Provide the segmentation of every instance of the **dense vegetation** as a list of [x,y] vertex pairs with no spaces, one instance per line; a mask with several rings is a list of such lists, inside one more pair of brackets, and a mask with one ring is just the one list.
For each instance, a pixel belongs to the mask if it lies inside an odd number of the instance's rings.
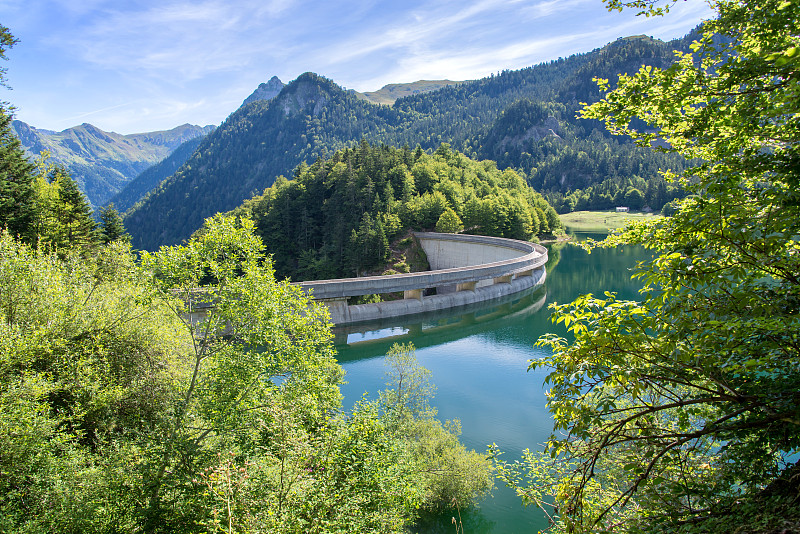
[[[795,0],[719,0],[712,3],[719,17],[705,25],[703,38],[670,69],[646,69],[620,78],[618,88],[584,111],[584,116],[605,121],[610,131],[680,154],[696,163],[678,179],[694,196],[680,202],[675,215],[631,227],[605,244],[640,244],[655,251],[654,260],[639,266],[636,276],[646,284],[639,302],[619,301],[614,295],[586,296],[555,309],[554,321],[567,327],[574,341],[551,335],[539,340],[554,353],[530,365],[549,368],[549,403],[557,430],[544,454],[529,453],[521,466],[497,462],[504,480],[516,487],[526,502],[557,508],[553,532],[751,533],[794,532],[800,528],[800,366],[800,150],[800,4]],[[634,7],[652,14],[665,6],[652,2],[608,0],[609,7]],[[631,122],[634,117],[646,118],[647,124]]]
[[290,182],[281,177],[264,194],[247,201],[237,212],[252,217],[272,259],[279,277],[288,276],[295,280],[325,279],[352,276],[383,265],[389,257],[389,243],[410,229],[423,230],[458,231],[464,229],[470,233],[527,240],[559,230],[561,225],[556,213],[540,195],[527,186],[523,178],[511,170],[499,171],[491,161],[474,161],[443,144],[430,156],[421,150],[397,149],[385,145],[373,146],[363,140],[358,147],[339,151],[326,160],[318,160],[311,166],[301,165]]
[[575,110],[562,105],[540,103],[527,100],[520,100],[504,111],[489,131],[481,147],[482,156],[496,160],[499,168],[514,167],[524,169],[533,188],[542,192],[560,214],[575,211],[612,209],[616,206],[626,206],[637,211],[647,207],[655,211],[660,211],[667,202],[686,196],[682,184],[665,181],[660,171],[669,169],[676,171],[685,168],[685,160],[678,155],[653,151],[629,142],[606,137],[595,128],[587,135],[582,125],[567,121],[563,117],[575,114]]
[[[98,232],[87,201],[66,169],[42,159],[31,165],[10,130],[10,116],[4,107],[0,111],[0,427],[0,532],[403,532],[418,519],[452,506],[467,507],[492,487],[491,469],[483,456],[465,449],[458,440],[458,422],[440,423],[428,403],[433,391],[427,372],[416,365],[413,346],[396,346],[388,356],[388,388],[374,401],[361,400],[349,413],[342,410],[339,386],[344,372],[335,360],[326,309],[307,300],[301,290],[277,279],[251,221],[217,216],[188,243],[138,257],[131,252],[120,217],[114,208],[103,209]],[[0,27],[0,56],[15,41],[6,28]]]
[[[36,251],[0,232],[0,529],[4,532],[355,532],[399,532],[422,515],[455,505],[467,506],[491,487],[490,469],[482,455],[468,451],[459,443],[457,423],[440,424],[428,403],[431,393],[426,372],[416,366],[412,347],[396,347],[389,356],[389,389],[373,402],[361,401],[349,413],[341,410],[339,386],[343,373],[335,359],[324,307],[310,303],[299,288],[276,281],[251,222],[215,218],[187,246],[166,248],[137,262],[122,241],[114,242],[89,255],[81,246],[59,256]],[[215,307],[198,318],[193,312],[212,300]]]
[[[259,221],[216,216],[184,246],[167,247],[136,260],[122,239],[118,218],[107,212],[105,246],[98,242],[85,199],[63,168],[25,161],[4,107],[0,121],[0,531],[159,531],[242,530],[273,532],[355,531],[400,532],[424,510],[435,510],[444,502],[467,504],[490,485],[484,461],[458,444],[455,426],[438,423],[425,402],[429,389],[407,346],[392,350],[389,391],[344,413],[337,388],[341,377],[321,311],[287,283],[278,281],[257,232],[276,237],[275,264],[286,273],[332,269],[334,250],[326,249],[325,231],[338,232],[340,260],[359,270],[343,249],[356,246],[365,258],[379,255],[396,222],[455,230],[461,227],[523,237],[541,231],[540,202],[516,173],[471,160],[443,145],[433,154],[364,143],[298,168],[292,181],[282,180],[243,207]],[[800,370],[800,180],[800,5],[797,0],[716,0],[719,19],[706,24],[703,38],[670,69],[645,69],[619,80],[618,87],[583,112],[586,121],[604,120],[611,131],[691,162],[675,184],[693,196],[681,201],[674,216],[631,227],[605,243],[645,245],[656,255],[636,273],[647,284],[638,302],[589,295],[556,308],[554,321],[567,327],[571,341],[552,334],[539,341],[554,353],[530,365],[549,367],[549,402],[557,429],[543,454],[528,453],[521,464],[496,463],[499,473],[530,503],[553,507],[554,532],[785,532],[800,529]],[[447,108],[447,96],[473,90],[476,104],[509,93],[513,112],[529,113],[530,127],[496,116],[497,128],[483,131],[487,145],[503,151],[518,138],[556,146],[571,130],[547,126],[568,109],[582,85],[571,85],[570,102],[515,94],[530,73],[571,72],[564,83],[586,80],[580,56],[527,72],[520,71],[445,89],[432,99],[413,97],[380,111],[386,124],[424,125],[429,108],[447,109],[455,133],[459,107]],[[289,129],[323,116],[336,87],[309,76],[271,104],[251,104]],[[181,172],[191,186],[214,195],[209,169],[237,170],[223,179],[245,176],[225,151],[197,151]],[[669,182],[646,189],[625,171],[606,186],[586,185],[609,197],[670,196]],[[368,110],[355,104],[335,109],[356,119],[337,127],[369,130]],[[323,144],[278,138],[276,145],[313,155]],[[657,15],[659,2],[607,0],[612,9],[629,5]],[[228,128],[203,143],[237,145]],[[0,28],[0,54],[15,41],[5,28]],[[502,220],[493,216],[498,200],[513,208]],[[201,320],[189,313],[212,302],[215,307]],[[248,131],[251,115],[243,111],[233,122]],[[168,184],[151,198],[178,199]],[[249,155],[270,153],[252,136]],[[531,177],[556,185],[538,167]],[[305,260],[287,261],[293,246]],[[431,132],[425,142],[443,141]]]
[[621,72],[632,72],[644,63],[663,68],[674,62],[673,48],[686,49],[688,39],[665,43],[642,36],[621,39],[602,49],[515,71],[504,71],[494,76],[396,100],[392,107],[370,104],[319,75],[306,73],[289,83],[275,99],[250,103],[236,111],[204,141],[183,167],[131,210],[126,219],[135,246],[150,250],[185,239],[211,214],[232,209],[251,196],[262,193],[280,175],[288,176],[303,162],[309,164],[346,147],[355,147],[362,137],[371,143],[417,147],[430,154],[444,142],[473,159],[496,159],[499,169],[515,168],[559,210],[607,208],[623,202],[659,210],[667,202],[684,194],[683,189],[664,182],[658,170],[682,171],[686,164],[680,155],[660,154],[635,146],[629,139],[611,140],[598,121],[575,117],[581,102],[595,102],[601,97],[592,76],[614,77]]

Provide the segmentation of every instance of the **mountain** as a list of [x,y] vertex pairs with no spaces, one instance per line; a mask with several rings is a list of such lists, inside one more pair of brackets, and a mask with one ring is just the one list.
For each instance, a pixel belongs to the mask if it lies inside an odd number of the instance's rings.
[[261,192],[275,181],[276,176],[289,173],[302,160],[314,160],[327,152],[343,148],[353,139],[392,127],[399,121],[399,114],[386,106],[377,106],[359,99],[355,94],[345,91],[331,81],[311,73],[305,73],[288,85],[272,101],[254,101],[231,114],[201,145],[177,173],[162,183],[126,215],[125,224],[132,236],[135,248],[154,249],[162,244],[180,242],[200,226],[205,218],[219,211],[228,211],[238,206],[243,200]]
[[272,99],[278,95],[285,85],[277,76],[273,76],[267,83],[261,83],[255,91],[243,101],[242,106],[245,106],[250,103],[256,101],[267,101]]
[[167,157],[145,170],[128,183],[116,194],[109,200],[120,213],[124,213],[167,178],[176,172],[188,159],[199,146],[206,136],[198,136],[181,144]]
[[99,206],[106,202],[126,184],[144,170],[165,158],[183,142],[207,134],[214,126],[201,127],[187,124],[168,130],[126,135],[103,131],[87,123],[59,132],[35,128],[21,121],[14,120],[12,126],[27,153],[33,157],[45,150],[49,151],[52,161],[66,167],[93,206]]
[[[138,202],[148,193],[157,187],[159,183],[175,173],[188,159],[199,146],[205,136],[200,136],[186,141],[179,146],[166,158],[144,171],[130,182],[120,191],[110,199],[120,213],[124,213]],[[276,75],[267,82],[259,84],[255,91],[245,99],[240,107],[244,107],[250,103],[258,101],[269,101],[279,94],[285,85]]]
[[438,90],[444,87],[459,84],[464,82],[445,80],[419,80],[419,81],[408,83],[398,83],[386,85],[377,91],[359,93],[364,99],[376,104],[392,105],[400,98],[413,95],[426,93]]
[[149,249],[182,241],[201,225],[206,216],[232,209],[272,184],[278,175],[297,176],[302,162],[310,163],[365,139],[373,144],[417,147],[430,152],[444,143],[474,159],[496,159],[498,167],[520,169],[557,209],[566,210],[578,205],[603,206],[627,198],[653,202],[655,210],[681,191],[665,190],[659,167],[680,170],[685,161],[638,147],[624,139],[612,139],[598,122],[575,118],[581,102],[593,102],[601,97],[592,76],[613,78],[619,73],[633,73],[643,64],[664,68],[674,61],[673,48],[686,49],[692,36],[667,43],[643,36],[621,39],[600,49],[521,69],[399,98],[393,106],[375,105],[319,75],[307,72],[285,86],[273,100],[252,102],[240,108],[208,136],[183,166],[127,213],[125,221],[135,247]]

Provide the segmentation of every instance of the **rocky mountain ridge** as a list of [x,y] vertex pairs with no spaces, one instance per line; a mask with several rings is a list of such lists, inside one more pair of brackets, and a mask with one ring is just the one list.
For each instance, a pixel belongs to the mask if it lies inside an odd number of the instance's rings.
[[278,95],[285,85],[277,76],[273,76],[268,82],[262,83],[256,88],[256,90],[243,101],[242,106],[245,106],[254,101],[267,101],[272,99]]
[[94,207],[102,205],[134,178],[150,166],[164,159],[183,143],[194,138],[207,135],[214,127],[185,124],[169,130],[139,133],[126,135],[104,131],[94,125],[86,123],[58,132],[33,127],[21,121],[15,120],[11,125],[29,157],[36,157],[44,151],[48,152],[52,161],[67,168]]

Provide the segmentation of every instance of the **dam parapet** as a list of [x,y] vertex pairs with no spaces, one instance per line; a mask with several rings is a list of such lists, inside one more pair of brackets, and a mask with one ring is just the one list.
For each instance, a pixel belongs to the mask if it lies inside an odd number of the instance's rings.
[[[420,232],[414,234],[428,257],[431,271],[355,278],[309,281],[296,283],[315,298],[328,306],[333,324],[339,325],[434,311],[489,300],[518,292],[543,284],[546,278],[545,267],[548,257],[546,248],[538,244],[510,239],[475,235]],[[405,298],[368,304],[348,305],[348,298],[363,295],[401,293]]]

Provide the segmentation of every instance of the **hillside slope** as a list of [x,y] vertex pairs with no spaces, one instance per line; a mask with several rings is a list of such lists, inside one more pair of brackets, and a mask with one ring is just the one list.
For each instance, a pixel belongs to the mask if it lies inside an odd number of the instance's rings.
[[207,134],[214,126],[203,127],[185,124],[169,130],[126,135],[103,131],[88,123],[58,132],[38,129],[16,119],[12,126],[27,154],[35,156],[47,149],[53,161],[66,167],[94,207],[104,204],[130,181],[147,168],[165,158],[183,142]]
[[[136,247],[149,249],[183,240],[202,224],[203,219],[217,212],[230,210],[252,195],[260,193],[280,175],[290,176],[301,162],[310,163],[364,138],[372,143],[421,148],[430,152],[445,143],[475,159],[497,159],[499,167],[521,169],[529,180],[551,193],[559,209],[565,209],[567,194],[612,180],[611,184],[590,193],[608,203],[635,190],[643,198],[650,181],[659,180],[659,168],[682,165],[680,159],[659,160],[649,151],[637,148],[623,140],[612,140],[597,122],[574,118],[580,102],[596,101],[600,95],[591,79],[594,74],[612,78],[619,72],[632,72],[640,65],[667,66],[674,60],[672,49],[686,47],[686,39],[666,43],[643,36],[620,39],[600,49],[537,65],[398,99],[392,107],[371,104],[320,75],[306,73],[288,84],[273,101],[252,103],[234,112],[199,148],[183,167],[129,212],[125,220]],[[533,121],[522,131],[515,115],[526,101],[542,106],[544,115]],[[607,153],[602,165],[584,165],[589,153]],[[641,163],[635,170],[632,161]]]
[[116,194],[108,202],[113,204],[120,213],[124,213],[160,184],[164,180],[175,173],[189,158],[204,140],[205,136],[199,136],[184,142],[180,145],[168,156],[159,162],[145,170],[128,183]]
[[427,93],[441,89],[452,85],[456,85],[464,82],[445,80],[419,80],[414,82],[388,84],[376,91],[359,93],[365,99],[375,104],[392,105],[399,99],[408,96]]
[[[474,161],[442,144],[432,155],[419,150],[401,149],[361,141],[356,147],[340,150],[325,160],[319,160],[310,166],[301,165],[294,180],[279,180],[262,194],[247,201],[233,213],[253,217],[279,278],[288,277],[297,280],[336,278],[359,275],[386,264],[390,256],[390,242],[408,234],[408,230],[458,231],[464,229],[469,233],[527,240],[556,231],[562,226],[554,209],[513,170],[499,171],[492,161]],[[394,270],[407,271],[409,265],[393,265]]]
[[180,242],[201,226],[205,218],[218,212],[231,210],[248,198],[270,186],[279,174],[289,174],[300,161],[316,159],[326,153],[343,147],[352,140],[394,127],[399,121],[399,114],[390,108],[367,103],[326,79],[311,73],[306,73],[287,85],[276,98],[270,101],[255,101],[235,111],[207,138],[177,173],[161,184],[126,215],[125,222],[136,248],[153,249],[163,244]]

